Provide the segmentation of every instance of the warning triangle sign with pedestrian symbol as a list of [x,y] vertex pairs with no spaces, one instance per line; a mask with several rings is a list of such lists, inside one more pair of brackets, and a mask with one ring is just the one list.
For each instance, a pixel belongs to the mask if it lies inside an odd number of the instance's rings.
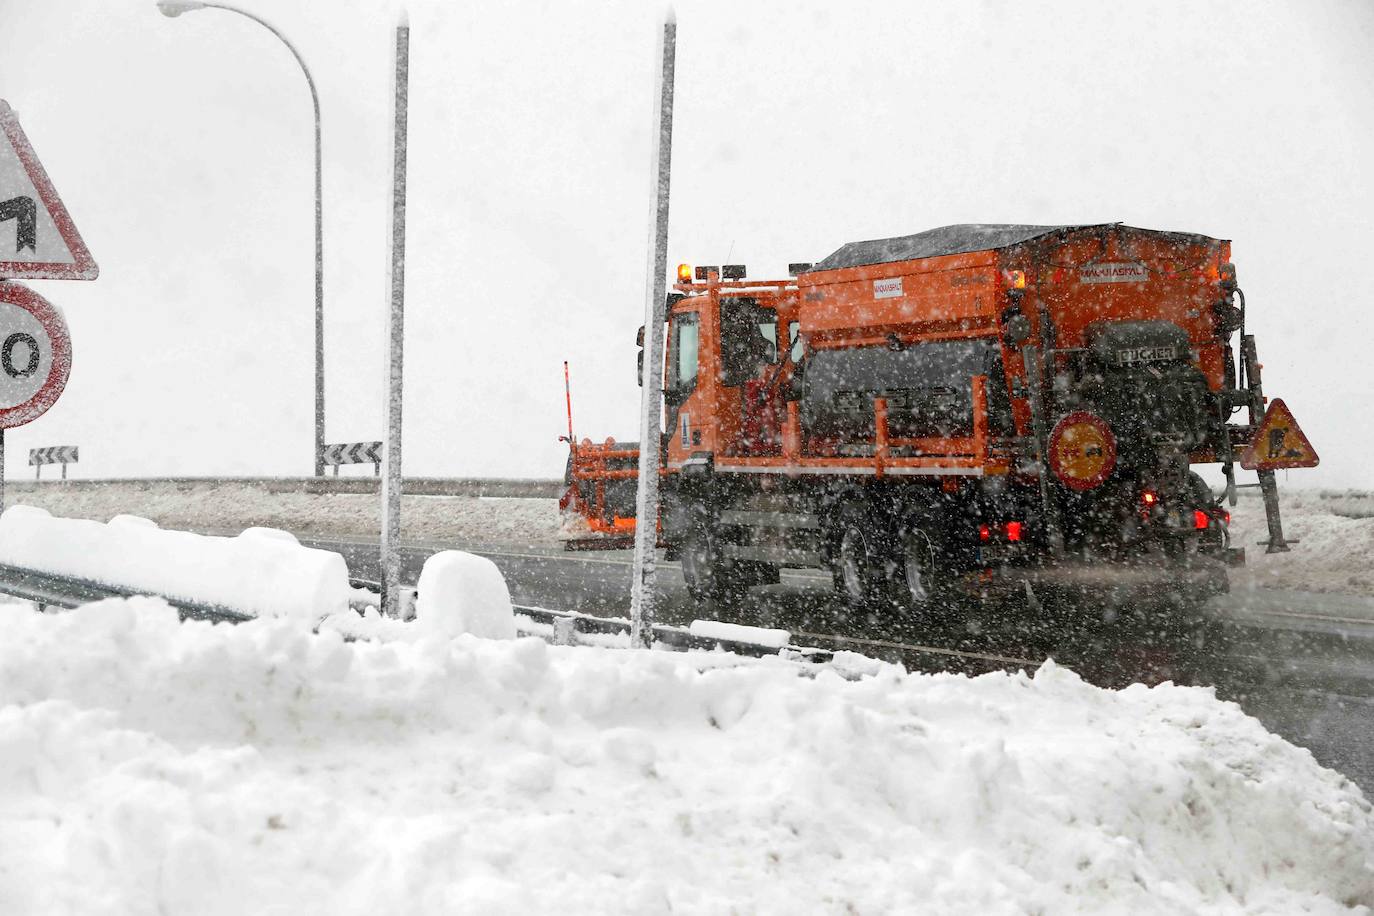
[[1249,444],[1240,455],[1240,464],[1244,469],[1263,471],[1292,468],[1316,467],[1319,462],[1319,457],[1297,423],[1293,415],[1281,399],[1274,399],[1271,403]]
[[93,280],[98,274],[98,267],[30,144],[14,112],[4,100],[0,100],[0,279],[24,278]]

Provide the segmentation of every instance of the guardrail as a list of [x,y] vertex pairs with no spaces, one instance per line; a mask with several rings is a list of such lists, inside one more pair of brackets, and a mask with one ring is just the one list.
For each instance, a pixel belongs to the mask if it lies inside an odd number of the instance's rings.
[[[146,592],[12,566],[0,565],[0,594],[34,602],[42,608],[53,607],[68,609],[109,598],[125,598],[147,594]],[[236,623],[251,619],[250,615],[231,609],[158,595],[178,611],[183,619],[198,619]]]
[[[120,478],[10,482],[7,486],[14,492],[30,492],[36,489],[64,488],[75,493],[111,486],[127,486],[151,490],[162,487],[191,488],[198,486],[250,486],[272,493],[353,493],[370,494],[379,493],[380,480],[372,477],[163,477],[159,478]],[[403,483],[404,495],[433,496],[465,496],[523,498],[558,498],[566,488],[560,479],[523,478],[407,477]]]
[[[69,609],[109,598],[126,598],[147,593],[18,567],[0,565],[0,594],[34,602],[41,610],[50,607]],[[698,636],[681,627],[654,626],[655,641],[666,647],[677,650],[724,650],[737,654],[758,657],[777,655],[812,661],[828,661],[832,653],[820,650],[785,648]],[[552,633],[522,631],[522,635],[535,635],[558,644],[578,644],[578,635],[629,633],[629,619],[599,618],[541,608],[515,606],[514,611],[536,623],[552,626]],[[157,595],[178,611],[182,619],[198,619],[237,624],[254,618],[250,615],[229,609]]]
[[[826,663],[832,659],[833,652],[819,648],[769,645],[696,634],[683,627],[655,624],[651,629],[654,643],[678,651],[696,650],[707,651],[721,650],[735,654],[753,657],[779,656],[796,660]],[[629,635],[631,623],[628,618],[605,618],[544,608],[517,605],[513,607],[517,616],[523,615],[535,623],[551,626],[551,632],[542,632],[516,627],[522,634],[538,636],[557,645],[576,645],[584,642],[579,637],[602,635]]]
[[[0,565],[0,594],[33,602],[42,610],[50,607],[68,609],[105,599],[135,597],[146,592],[8,565]],[[828,662],[834,653],[823,649],[768,645],[697,635],[682,627],[658,625],[652,628],[655,642],[667,648],[678,650],[728,651],[735,654],[754,657],[777,656],[813,662]],[[517,605],[513,610],[533,623],[552,628],[547,632],[518,626],[521,635],[534,635],[556,644],[573,645],[580,643],[579,636],[629,634],[630,620],[621,618],[601,618],[569,612]],[[154,594],[179,611],[182,619],[197,619],[228,623],[242,623],[254,617],[235,610]]]

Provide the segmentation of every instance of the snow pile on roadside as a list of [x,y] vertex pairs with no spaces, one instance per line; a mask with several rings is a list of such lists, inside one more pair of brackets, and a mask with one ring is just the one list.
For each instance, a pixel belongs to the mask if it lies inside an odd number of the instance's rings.
[[432,555],[425,561],[417,586],[417,630],[441,636],[454,636],[465,634],[491,639],[513,639],[517,635],[511,597],[504,576],[491,560],[462,551],[447,550]]
[[1346,511],[1340,501],[1323,497],[1318,491],[1280,488],[1280,500],[1285,538],[1298,541],[1288,553],[1268,554],[1257,542],[1269,540],[1263,504],[1256,491],[1245,492],[1233,510],[1231,533],[1233,546],[1244,547],[1247,553],[1246,567],[1232,571],[1233,591],[1248,586],[1374,596],[1374,568],[1369,560],[1374,554],[1374,517],[1348,517],[1333,510]]
[[1049,664],[1035,675],[911,676],[889,666],[853,683],[828,672],[806,678],[789,662],[730,662],[730,657],[551,647],[537,640],[421,639],[350,643],[286,620],[260,620],[234,628],[185,623],[154,599],[130,599],[51,616],[0,606],[0,911],[20,913],[403,913],[932,912],[1333,913],[1374,901],[1374,817],[1357,788],[1205,690],[1166,686],[1104,692]]
[[254,527],[233,538],[211,537],[180,531],[162,530],[149,519],[118,515],[107,524],[83,519],[55,518],[41,508],[13,506],[0,515],[0,563],[241,611],[248,614],[301,617],[313,621],[347,610],[351,591],[346,563],[339,554],[300,546],[292,534]]

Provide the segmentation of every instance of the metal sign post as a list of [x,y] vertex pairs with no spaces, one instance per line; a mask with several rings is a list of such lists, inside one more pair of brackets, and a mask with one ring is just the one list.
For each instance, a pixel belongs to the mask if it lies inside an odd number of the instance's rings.
[[385,407],[386,443],[383,459],[381,553],[383,572],[383,612],[398,617],[408,616],[408,610],[401,602],[399,545],[401,526],[402,469],[401,460],[403,391],[404,297],[408,81],[408,57],[409,35],[408,21],[403,14],[395,34],[393,180],[393,203],[391,224],[390,311],[388,330],[388,392]]
[[645,351],[642,375],[640,446],[631,604],[631,644],[638,646],[648,646],[656,611],[656,555],[659,507],[659,472],[661,457],[661,412],[668,229],[676,33],[675,17],[670,9],[663,27],[654,140],[652,241],[647,265],[645,323]]

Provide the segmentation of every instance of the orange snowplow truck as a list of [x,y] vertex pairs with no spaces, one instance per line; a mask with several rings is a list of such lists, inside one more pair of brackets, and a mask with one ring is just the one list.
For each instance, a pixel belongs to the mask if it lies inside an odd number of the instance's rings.
[[[958,595],[1040,594],[1062,588],[1189,601],[1226,589],[1226,565],[1244,561],[1228,539],[1229,514],[1191,465],[1221,463],[1234,502],[1234,467],[1266,412],[1252,337],[1243,333],[1244,309],[1227,240],[1101,223],[1081,226],[955,225],[904,237],[847,244],[815,265],[794,265],[795,281],[754,282],[742,270],[683,269],[668,305],[660,536],[694,596],[703,600],[777,581],[783,566],[830,569],[837,589],[855,605],[899,600],[916,611],[934,611]],[[564,506],[597,536],[633,531],[637,445],[593,444],[572,444]],[[1272,469],[1260,472],[1271,524],[1271,548],[1284,549]]]

